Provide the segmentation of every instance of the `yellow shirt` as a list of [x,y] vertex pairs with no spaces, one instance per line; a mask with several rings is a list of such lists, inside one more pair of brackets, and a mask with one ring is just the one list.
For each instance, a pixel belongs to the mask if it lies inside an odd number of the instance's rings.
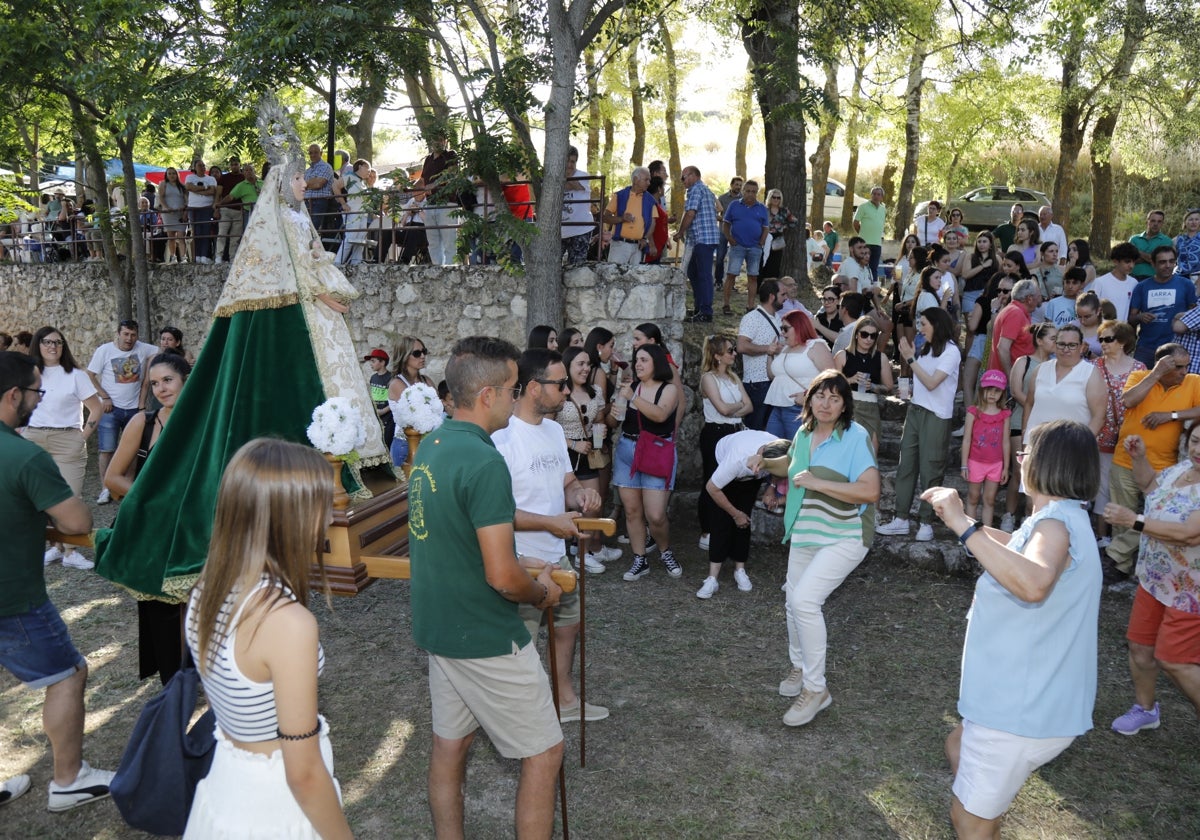
[[[647,225],[640,212],[643,193],[634,193],[631,189],[625,211],[633,214],[635,220],[631,222],[623,222],[621,226],[621,238],[629,240],[638,240],[649,237],[646,230]],[[614,192],[606,209],[609,214],[617,215],[617,197]],[[657,217],[659,213],[656,201],[652,208],[652,219]]]
[[[1113,458],[1113,464],[1132,470],[1132,459],[1122,444],[1127,435],[1138,434],[1144,441],[1147,453],[1147,459],[1157,472],[1176,463],[1179,439],[1183,431],[1183,421],[1167,421],[1153,430],[1142,424],[1143,419],[1150,413],[1161,412],[1184,411],[1200,405],[1200,374],[1187,374],[1180,385],[1167,390],[1158,382],[1136,407],[1126,409]],[[1126,393],[1148,376],[1151,371],[1135,371],[1128,376],[1125,389]]]

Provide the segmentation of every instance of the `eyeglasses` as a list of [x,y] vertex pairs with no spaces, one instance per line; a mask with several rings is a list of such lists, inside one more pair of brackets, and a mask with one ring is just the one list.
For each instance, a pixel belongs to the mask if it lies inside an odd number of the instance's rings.
[[873,332],[861,331],[857,334],[859,338],[866,339],[874,341],[878,337],[878,332]]
[[47,390],[41,389],[30,388],[18,386],[19,390],[28,392],[37,393],[40,397],[44,397]]
[[64,342],[63,340],[52,339],[48,338],[44,338],[39,341],[42,346],[53,347],[59,347],[63,346]]
[[838,298],[831,296],[823,296],[822,298],[823,302],[837,302]]
[[570,378],[556,379],[545,379],[535,378],[534,381],[545,386],[552,386],[556,387],[560,390],[569,389],[570,385]]
[[1004,294],[1011,295],[1013,288],[1004,288],[1002,287],[998,289],[999,293]]
[[1061,350],[1073,351],[1081,346],[1079,342],[1056,342],[1056,347]]
[[1116,341],[1118,339],[1114,336],[1098,336],[1098,341],[1105,344],[1111,343]]
[[420,358],[426,355],[428,351],[425,349],[419,349],[421,348],[410,351],[409,355],[413,357]]

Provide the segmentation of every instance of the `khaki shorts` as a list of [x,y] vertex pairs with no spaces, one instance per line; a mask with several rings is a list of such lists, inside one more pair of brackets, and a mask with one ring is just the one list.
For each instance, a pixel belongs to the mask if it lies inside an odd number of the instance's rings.
[[1054,759],[1073,742],[1074,737],[1057,737],[1035,738],[1016,735],[964,720],[958,771],[952,786],[953,792],[968,813],[985,820],[995,819],[1006,812],[1026,781],[1036,769]]
[[[580,619],[580,608],[578,598],[578,588],[575,592],[563,593],[557,606],[553,608],[555,626],[568,626],[578,624]],[[536,642],[540,627],[546,623],[546,611],[537,608],[530,604],[519,603],[519,616],[524,623],[532,639]],[[575,572],[569,557],[564,557],[559,562],[559,567],[565,570]]]
[[553,704],[549,682],[535,646],[532,642],[511,654],[479,659],[454,659],[429,654],[429,685],[432,708],[432,729],[440,737],[452,740],[463,739],[481,726],[502,756],[512,759],[522,759],[541,754],[561,742],[563,735]]

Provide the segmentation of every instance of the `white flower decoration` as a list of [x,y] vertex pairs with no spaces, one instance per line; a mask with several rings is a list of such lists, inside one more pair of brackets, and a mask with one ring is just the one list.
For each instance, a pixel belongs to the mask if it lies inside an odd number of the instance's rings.
[[416,383],[405,388],[396,404],[395,415],[398,424],[404,427],[410,427],[424,435],[443,425],[444,417],[443,405],[434,388],[424,383]]
[[312,415],[312,422],[307,431],[307,436],[314,447],[333,456],[344,458],[351,455],[357,448],[365,444],[366,432],[360,413],[350,401],[343,397],[334,397],[315,408]]

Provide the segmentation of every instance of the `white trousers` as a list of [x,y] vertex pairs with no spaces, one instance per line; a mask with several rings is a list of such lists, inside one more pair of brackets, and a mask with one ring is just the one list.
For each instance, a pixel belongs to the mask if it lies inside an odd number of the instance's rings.
[[866,556],[868,549],[860,543],[843,542],[829,546],[791,546],[785,587],[789,653],[792,666],[803,668],[804,688],[818,692],[826,688],[825,674],[827,634],[822,608],[826,600]]
[[431,262],[435,265],[450,265],[456,263],[457,251],[458,219],[450,214],[460,208],[454,207],[425,209],[425,228]]

